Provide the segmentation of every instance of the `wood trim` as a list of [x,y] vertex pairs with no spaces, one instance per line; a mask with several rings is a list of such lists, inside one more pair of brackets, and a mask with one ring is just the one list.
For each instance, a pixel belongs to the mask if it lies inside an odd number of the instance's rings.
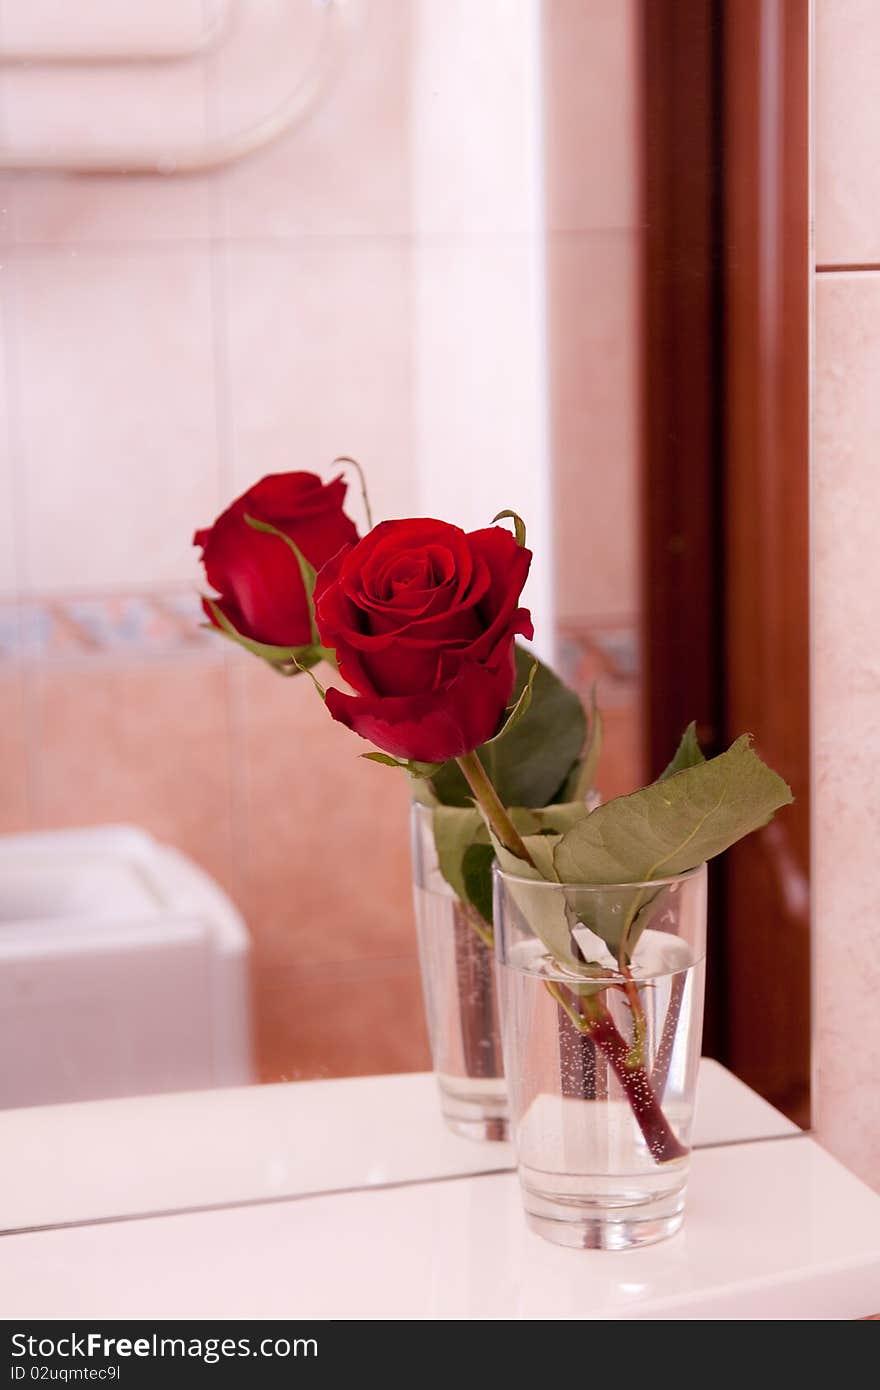
[[[721,281],[718,256],[721,198],[719,151],[721,108],[718,43],[720,34],[715,0],[642,0],[645,219],[643,361],[642,530],[642,637],[644,766],[652,778],[666,765],[687,723],[696,717],[701,744],[710,752],[721,751],[723,717],[722,646],[718,615],[721,604],[721,470],[719,405]],[[705,1052],[723,1060],[726,1021],[721,914],[713,913],[709,926]]]
[[[791,783],[797,802],[769,827],[736,847],[729,856],[725,951],[728,986],[727,1062],[737,1073],[797,1119],[806,1120],[810,1078],[809,803],[809,425],[810,396],[809,115],[809,0],[739,0],[724,8],[724,329],[725,703],[729,730],[754,729],[763,754]],[[772,1021],[771,1029],[755,1027],[756,1015]]]
[[778,821],[725,856],[713,875],[705,1048],[796,1119],[807,1118],[810,1073],[809,966],[808,452],[809,448],[809,0],[643,0],[646,201],[643,495],[643,662],[647,767],[653,773],[663,766],[688,719],[696,717],[706,751],[717,752],[745,729],[756,733],[761,751],[790,781],[798,801]]
[[648,707],[645,728],[647,770],[654,776],[665,766],[686,724],[696,716],[702,742],[715,749],[720,734],[720,650],[715,619],[720,595],[713,578],[718,544],[720,480],[716,394],[720,279],[716,270],[720,189],[717,148],[720,113],[716,51],[719,32],[713,0],[644,0],[642,15],[643,78],[645,94],[645,232],[643,388],[643,666]]

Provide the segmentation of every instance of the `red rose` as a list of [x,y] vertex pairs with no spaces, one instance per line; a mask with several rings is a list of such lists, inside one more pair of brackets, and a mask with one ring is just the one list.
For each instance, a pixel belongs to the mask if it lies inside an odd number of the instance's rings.
[[530,613],[518,606],[532,556],[505,529],[494,527],[467,534],[458,527],[431,518],[383,522],[355,545],[342,550],[320,571],[315,590],[316,620],[322,643],[335,649],[341,675],[359,693],[354,697],[335,689],[327,690],[327,705],[333,717],[395,757],[437,763],[472,751],[497,733],[514,686],[514,635],[532,636]]
[[[342,547],[358,540],[358,530],[342,509],[347,487],[339,476],[325,485],[317,475],[305,471],[266,476],[230,505],[210,528],[196,532],[193,543],[203,548],[202,558],[208,582],[219,594],[216,605],[240,635],[267,644],[288,647],[309,646],[311,639],[308,601],[295,552],[279,537],[253,529],[245,519],[246,515],[271,524],[291,538],[316,571]],[[208,617],[218,626],[207,602],[202,603]]]

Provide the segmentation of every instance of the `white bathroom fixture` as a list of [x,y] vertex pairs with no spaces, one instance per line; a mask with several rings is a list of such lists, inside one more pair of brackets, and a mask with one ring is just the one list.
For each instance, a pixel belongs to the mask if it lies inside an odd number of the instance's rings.
[[221,888],[186,857],[131,826],[0,836],[0,1108],[241,1084],[253,1080],[249,985],[250,940],[242,918]]

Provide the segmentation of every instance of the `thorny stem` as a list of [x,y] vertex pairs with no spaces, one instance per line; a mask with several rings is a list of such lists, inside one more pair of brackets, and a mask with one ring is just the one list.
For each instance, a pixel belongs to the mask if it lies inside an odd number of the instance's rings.
[[535,867],[530,854],[475,752],[469,752],[456,760],[479,806],[500,843],[513,854],[530,866]]
[[545,987],[565,1012],[579,1032],[587,1035],[606,1058],[627,1098],[652,1157],[659,1163],[686,1157],[689,1148],[681,1144],[668,1122],[657,1098],[645,1066],[631,1061],[631,1050],[617,1028],[610,1013],[602,1002],[594,996],[581,999],[582,1009],[574,1006],[566,997],[562,987],[551,981],[545,981]]
[[[684,1157],[688,1152],[671,1129],[652,1087],[646,1064],[646,1021],[636,983],[629,977],[624,986],[633,1016],[633,1044],[629,1045],[619,1031],[608,1009],[593,995],[580,1000],[583,1010],[572,1005],[561,988],[551,981],[545,981],[546,988],[562,1007],[579,1033],[587,1035],[606,1058],[627,1097],[638,1125],[656,1163]],[[500,843],[510,852],[534,869],[534,861],[475,752],[457,758],[458,764],[479,806]]]
[[494,933],[492,928],[481,918],[479,913],[468,904],[461,903],[463,915],[468,924],[485,946],[490,950],[494,949]]
[[639,989],[632,977],[629,966],[621,963],[620,968],[625,978],[623,989],[629,1004],[633,1019],[633,1039],[630,1051],[630,1059],[633,1065],[645,1065],[646,1059],[647,1031],[647,1021]]

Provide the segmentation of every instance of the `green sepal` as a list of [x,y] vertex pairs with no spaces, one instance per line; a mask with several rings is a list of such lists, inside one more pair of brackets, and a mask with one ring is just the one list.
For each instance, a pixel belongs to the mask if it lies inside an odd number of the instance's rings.
[[[528,684],[532,690],[528,708],[521,709],[515,723],[507,722],[503,737],[497,737],[475,750],[503,804],[507,806],[542,806],[571,798],[561,792],[579,759],[587,732],[584,711],[580,698],[526,648],[517,644],[515,649],[516,677],[513,708]],[[441,804],[468,808],[472,803],[472,793],[456,762],[450,759],[432,780],[433,793]]]
[[526,543],[526,527],[522,518],[513,509],[505,509],[500,511],[493,517],[492,522],[494,524],[503,519],[508,518],[513,520],[516,541],[519,548],[524,548]]
[[387,766],[398,768],[403,770],[416,779],[421,779],[433,777],[443,764],[432,762],[421,762],[417,760],[398,759],[388,754],[376,751],[360,754],[362,758]]
[[532,665],[525,684],[512,705],[508,707],[506,720],[499,731],[481,747],[487,748],[498,743],[514,729],[529,709],[532,703],[534,682],[538,671],[538,664],[536,660]]
[[596,779],[603,741],[604,727],[601,712],[598,706],[596,682],[593,682],[590,694],[590,712],[586,739],[579,761],[574,767],[563,789],[562,796],[563,801],[582,800],[596,788]]
[[[557,879],[570,884],[608,885],[611,891],[595,896],[597,919],[584,921],[616,953],[621,964],[630,962],[637,939],[666,896],[662,883],[652,889],[651,882],[685,873],[719,854],[746,835],[768,823],[778,809],[792,802],[790,787],[751,749],[751,736],[743,735],[722,755],[693,763],[631,794],[609,800],[561,837],[552,854]],[[682,758],[693,759],[699,746],[688,730],[679,751]]]
[[682,736],[674,757],[656,780],[662,782],[682,771],[700,765],[706,761],[698,740],[696,732],[696,721],[691,721]]
[[319,644],[299,647],[285,647],[262,643],[240,634],[222,611],[216,601],[206,596],[202,596],[217,623],[203,625],[209,630],[217,632],[255,656],[263,660],[282,675],[293,675],[300,671],[308,671],[322,661],[335,666],[335,653]]

